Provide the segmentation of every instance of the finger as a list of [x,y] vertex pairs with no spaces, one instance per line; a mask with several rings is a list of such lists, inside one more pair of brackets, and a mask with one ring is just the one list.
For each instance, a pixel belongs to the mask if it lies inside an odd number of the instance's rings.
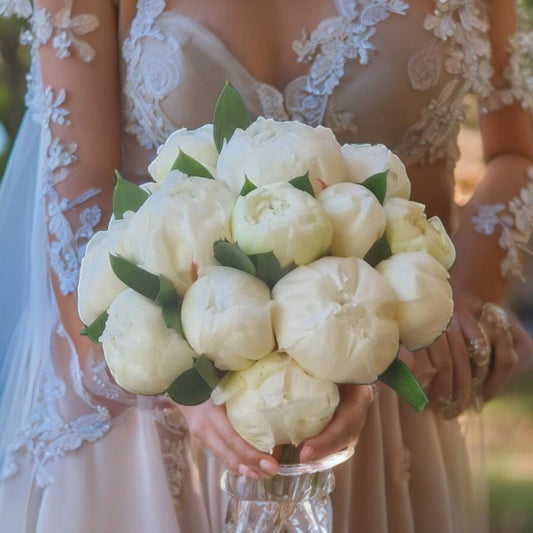
[[426,349],[413,352],[409,351],[403,346],[401,346],[399,352],[398,357],[407,365],[422,388],[427,389],[431,382],[437,371],[432,365],[428,352]]
[[231,456],[237,455],[238,459],[238,465],[243,465],[255,471],[261,475],[273,475],[277,472],[279,465],[277,461],[270,455],[258,450],[248,443],[235,431],[228,418],[224,406],[216,406],[219,414],[211,418],[212,428],[225,443],[224,450],[228,453],[227,449],[232,451]]
[[447,341],[446,335],[441,335],[428,349],[428,351],[432,366],[436,369],[437,373],[432,380],[427,392],[428,397],[431,403],[441,412],[448,410],[453,400],[453,361]]
[[317,459],[356,444],[365,422],[368,407],[374,396],[372,387],[367,385],[339,385],[340,400],[339,405],[332,419],[323,431],[317,436],[307,440],[301,445],[300,460],[306,462]]
[[457,416],[467,408],[470,402],[472,382],[472,374],[470,360],[459,318],[455,317],[452,321],[446,333],[446,337],[453,363],[453,402],[449,409],[443,413],[445,418],[453,418]]
[[494,396],[498,389],[502,387],[510,377],[515,366],[518,360],[518,357],[515,351],[510,327],[507,323],[497,328],[493,341],[493,364],[489,374],[482,388],[482,395],[486,402]]
[[509,317],[511,332],[513,338],[514,348],[518,358],[517,370],[524,372],[530,371],[533,365],[533,341],[529,333],[522,325],[514,313],[510,313]]

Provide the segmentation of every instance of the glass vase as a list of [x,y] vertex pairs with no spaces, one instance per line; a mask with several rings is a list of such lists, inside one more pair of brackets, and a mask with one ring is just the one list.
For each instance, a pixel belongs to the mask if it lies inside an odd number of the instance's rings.
[[348,448],[314,462],[281,465],[276,476],[260,480],[243,477],[233,471],[225,470],[221,480],[221,487],[230,497],[226,515],[224,533],[331,533],[332,516],[328,495],[333,491],[335,484],[333,468],[353,456],[354,448]]

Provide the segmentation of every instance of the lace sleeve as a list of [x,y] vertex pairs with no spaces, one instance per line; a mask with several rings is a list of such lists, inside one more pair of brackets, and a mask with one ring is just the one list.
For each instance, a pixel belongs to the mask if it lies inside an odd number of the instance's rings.
[[[508,38],[504,49],[494,50],[495,62],[500,64],[495,66],[495,74],[492,80],[492,87],[488,95],[482,99],[480,107],[482,113],[489,113],[514,104],[518,102],[524,109],[531,109],[533,104],[533,33],[532,24],[525,6],[522,1],[517,1],[516,18],[514,30]],[[498,60],[498,55],[504,57],[504,61]]]
[[62,296],[76,290],[80,261],[86,245],[100,221],[104,219],[102,211],[109,211],[113,168],[120,167],[120,141],[115,9],[110,1],[72,0],[38,0],[30,18],[31,28],[21,39],[31,45],[33,61],[29,79],[27,103],[35,119],[41,124],[43,153],[41,169],[41,185],[44,196],[50,242],[49,250],[51,267],[57,277],[57,288]]

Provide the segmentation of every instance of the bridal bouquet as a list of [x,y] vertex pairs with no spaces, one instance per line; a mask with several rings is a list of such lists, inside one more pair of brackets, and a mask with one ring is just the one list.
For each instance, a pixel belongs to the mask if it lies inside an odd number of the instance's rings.
[[400,342],[412,351],[428,345],[446,329],[453,310],[448,271],[456,257],[453,246],[438,217],[427,219],[422,204],[410,201],[410,183],[402,162],[383,145],[340,145],[330,129],[261,118],[251,122],[240,96],[227,84],[217,102],[213,123],[194,130],[180,129],[169,137],[148,169],[154,181],[137,187],[116,174],[112,216],[107,230],[93,235],[82,263],[78,292],[80,317],[87,326],[83,332],[102,345],[108,366],[119,386],[138,394],[166,394],[179,403],[193,405],[209,399],[226,406],[229,419],[241,436],[260,450],[270,452],[276,444],[297,444],[319,433],[331,419],[339,400],[337,384],[384,381],[420,411],[427,401],[421,388],[397,357]]

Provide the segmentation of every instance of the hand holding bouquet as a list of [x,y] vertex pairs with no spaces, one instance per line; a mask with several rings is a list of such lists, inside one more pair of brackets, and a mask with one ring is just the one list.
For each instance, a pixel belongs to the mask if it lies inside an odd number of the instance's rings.
[[108,367],[119,385],[137,394],[167,394],[176,401],[190,406],[212,398],[216,403],[225,404],[230,421],[241,436],[258,449],[269,453],[277,443],[295,445],[319,433],[332,417],[339,401],[337,384],[384,381],[420,411],[428,400],[408,370],[396,357],[401,342],[412,351],[428,345],[446,329],[453,307],[448,271],[454,261],[454,248],[439,219],[426,219],[423,205],[409,200],[410,184],[402,162],[383,145],[339,145],[330,129],[260,118],[252,123],[239,96],[228,84],[219,97],[212,124],[193,130],[179,130],[169,137],[148,169],[155,181],[138,187],[117,175],[109,230],[97,233],[89,243],[82,265],[78,294],[80,316],[87,326],[84,333],[102,344]]

